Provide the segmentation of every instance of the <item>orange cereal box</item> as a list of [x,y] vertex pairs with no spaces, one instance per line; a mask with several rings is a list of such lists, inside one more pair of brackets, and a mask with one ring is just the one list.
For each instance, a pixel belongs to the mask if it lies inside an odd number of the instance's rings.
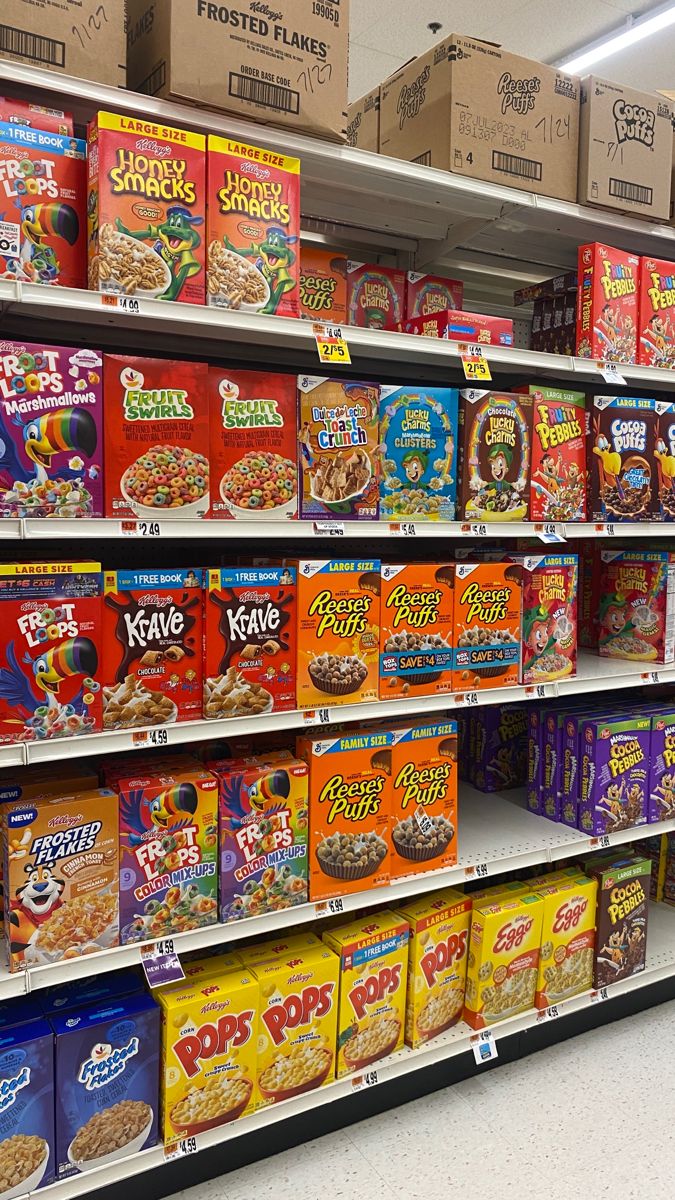
[[299,317],[299,289],[300,161],[271,150],[245,144],[236,140],[208,135],[208,262],[207,303],[218,307],[294,317]]
[[380,700],[410,694],[414,696],[444,693],[452,691],[452,644],[454,596],[454,565],[429,563],[383,564],[381,569],[380,646]]
[[454,719],[412,727],[392,730],[391,766],[391,877],[395,878],[455,865],[457,860],[457,723]]
[[300,738],[297,745],[298,755],[309,763],[309,855],[310,899],[314,901],[373,889],[389,882],[391,855],[389,851],[391,750],[392,736],[389,731],[370,731]]
[[300,492],[300,517],[311,519],[325,517],[356,520],[376,520],[379,512],[379,386],[352,380],[300,375],[298,379],[299,400]]
[[415,1049],[453,1026],[460,1019],[463,1010],[472,904],[471,898],[454,889],[446,889],[432,895],[409,900],[401,905],[398,915],[408,923],[410,928],[405,1035],[406,1044]]
[[408,921],[389,911],[384,911],[334,928],[323,934],[323,940],[340,958],[340,973],[337,1052],[337,1078],[362,1070],[403,1047],[409,934]]
[[543,912],[540,955],[535,1002],[538,1008],[546,1008],[593,986],[593,976],[597,889],[597,879],[580,875],[576,878],[556,881],[537,889],[543,901]]
[[312,245],[302,245],[301,250],[300,285],[300,316],[304,319],[315,321],[343,324],[347,323],[347,260],[345,256],[335,251]]
[[343,560],[319,561],[299,560],[294,564],[297,568],[297,702],[299,708],[314,708],[326,705],[350,704],[378,698],[378,661],[380,602],[380,564],[378,560]]
[[461,692],[515,685],[519,683],[521,655],[522,568],[519,564],[485,562],[480,563],[460,562],[456,564],[453,653],[453,691]]
[[206,363],[104,355],[105,429],[104,453],[106,517],[156,519],[160,517],[193,518],[207,516],[209,509],[209,458],[208,369]]
[[205,136],[168,126],[147,118],[101,112],[88,125],[88,191],[87,195],[89,288],[112,294],[201,304],[205,302],[205,263],[204,232],[206,205]]
[[492,1023],[533,1007],[538,974],[543,908],[543,900],[538,894],[524,893],[511,899],[501,898],[492,903],[483,903],[473,908],[467,976],[464,1019],[473,1029],[481,1029]]

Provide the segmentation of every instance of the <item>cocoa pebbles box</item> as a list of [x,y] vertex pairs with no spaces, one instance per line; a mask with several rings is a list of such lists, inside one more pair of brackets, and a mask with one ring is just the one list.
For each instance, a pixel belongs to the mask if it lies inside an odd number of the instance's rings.
[[649,780],[649,795],[648,818],[649,823],[673,819],[675,815],[675,713],[664,705],[664,710],[652,716],[652,728],[650,749],[651,761]]
[[379,387],[368,383],[323,377],[299,376],[300,517],[310,519],[325,517],[355,520],[376,520],[379,512]]
[[596,989],[627,978],[645,969],[651,869],[650,859],[629,855],[609,862],[601,860],[589,866],[587,873],[598,880],[595,952],[593,983]]
[[524,521],[529,518],[530,500],[530,471],[533,401],[530,395],[466,389],[460,393],[459,425],[460,439],[460,474],[458,516],[460,520],[501,521]]
[[352,704],[378,698],[378,671],[381,581],[379,560],[299,560],[294,563],[297,574],[297,706],[303,709],[319,708],[326,705]]
[[603,720],[588,720],[584,723],[580,741],[581,746],[579,828],[594,837],[647,823],[651,727],[651,715]]
[[618,551],[602,550],[600,557],[600,579],[598,617],[598,652],[599,656],[666,664],[675,662],[675,554],[667,551]]
[[398,328],[404,319],[406,287],[406,275],[404,271],[375,264],[370,264],[348,261],[347,267],[349,325],[382,329],[388,327]]
[[578,357],[632,364],[637,359],[638,291],[639,259],[635,255],[598,243],[592,243],[578,248],[578,281],[577,304],[576,353]]
[[667,476],[669,459],[665,445],[657,445],[657,427],[661,405],[653,398],[598,395],[593,398],[590,419],[588,454],[588,519],[594,521],[620,522],[661,519],[657,464]]
[[532,385],[527,389],[533,397],[533,411],[530,508],[530,519],[534,521],[584,521],[586,517],[586,421],[585,398],[583,393]]

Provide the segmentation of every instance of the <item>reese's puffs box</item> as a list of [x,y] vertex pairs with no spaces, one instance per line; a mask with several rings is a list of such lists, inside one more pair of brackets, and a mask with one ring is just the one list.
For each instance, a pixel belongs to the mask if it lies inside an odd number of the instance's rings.
[[452,720],[392,729],[391,770],[391,861],[390,870],[392,879],[455,865],[457,860],[457,722]]
[[387,699],[410,693],[414,696],[439,694],[452,691],[452,648],[454,564],[409,563],[405,564],[383,563],[381,567],[380,662],[380,699]]
[[345,256],[333,250],[308,244],[301,246],[300,288],[300,318],[317,322],[346,323],[347,317],[347,260]]
[[380,563],[376,560],[298,560],[293,564],[297,570],[297,703],[299,708],[310,709],[328,705],[351,704],[378,698],[378,676],[380,601]]
[[521,650],[522,568],[518,563],[460,562],[456,563],[455,584],[453,658],[453,692],[516,685],[519,681]]

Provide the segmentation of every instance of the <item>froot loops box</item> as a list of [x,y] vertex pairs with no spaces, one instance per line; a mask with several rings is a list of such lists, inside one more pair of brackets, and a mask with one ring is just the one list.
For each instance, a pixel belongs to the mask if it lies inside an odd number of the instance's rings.
[[409,900],[399,908],[398,913],[409,925],[410,933],[405,1028],[405,1043],[415,1049],[444,1032],[460,1019],[463,1010],[472,904],[471,898],[452,888],[431,895]]
[[406,275],[405,319],[425,317],[436,313],[462,309],[464,285],[461,281],[410,271]]
[[390,873],[392,879],[453,866],[457,860],[457,761],[458,757],[457,722],[449,720],[410,727],[392,729],[390,792],[391,798],[391,839]]
[[510,555],[513,561],[522,564],[523,596],[521,682],[526,685],[550,682],[576,673],[577,653],[577,606],[578,558],[574,553],[536,555]]
[[392,327],[397,328],[404,319],[406,287],[406,276],[404,271],[375,264],[365,264],[348,260],[347,270],[349,325],[376,328]]
[[417,563],[399,564],[382,563],[381,568],[380,627],[380,700],[410,694],[414,696],[450,692],[452,688],[452,658],[454,578],[454,564]]
[[637,358],[638,290],[639,259],[635,255],[598,243],[592,243],[578,248],[578,272],[576,353],[578,357],[632,364]]
[[511,899],[506,895],[491,902],[481,902],[473,908],[469,945],[464,1014],[464,1020],[474,1029],[481,1029],[497,1021],[533,1007],[539,967],[543,901],[537,893],[524,893]]
[[516,563],[496,563],[487,561],[479,563],[457,562],[455,570],[454,635],[453,644],[453,691],[468,691],[515,685],[519,681],[521,652],[522,567]]
[[105,480],[106,516],[111,517],[157,520],[162,517],[190,519],[207,516],[209,509],[209,448],[208,367],[203,363],[104,355],[105,415]]
[[454,520],[457,488],[457,453],[458,393],[456,389],[418,386],[412,388],[380,385],[380,438],[383,454],[380,506],[380,516],[386,520]]
[[339,324],[347,323],[347,258],[334,250],[326,249],[309,244],[301,247],[300,294],[300,315],[302,319]]
[[299,410],[300,518],[329,518],[359,520],[376,520],[379,512],[379,386],[368,383],[301,375],[298,379]]
[[675,661],[675,554],[667,551],[603,551],[600,557],[600,591],[598,617],[599,630],[598,649],[599,656],[667,664]]
[[294,563],[297,573],[297,707],[311,709],[328,705],[351,704],[378,698],[379,625],[380,621],[380,562],[376,560],[299,560]]
[[4,618],[4,634],[0,676],[0,743],[74,736],[100,730],[102,719],[101,670],[101,564],[94,562],[43,562],[0,565],[0,609]]
[[219,519],[279,520],[296,518],[298,505],[297,385],[295,376],[269,372],[227,370],[221,367],[209,366],[210,458],[213,476],[211,516]]
[[640,261],[639,278],[639,314],[638,363],[643,365],[673,368],[675,364],[675,262],[642,257]]

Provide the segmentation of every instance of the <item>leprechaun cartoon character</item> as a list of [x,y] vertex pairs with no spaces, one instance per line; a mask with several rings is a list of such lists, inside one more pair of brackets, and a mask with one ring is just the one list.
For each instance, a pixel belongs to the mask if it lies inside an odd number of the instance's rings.
[[286,234],[280,227],[272,226],[267,229],[264,241],[258,244],[252,242],[248,247],[236,248],[225,235],[223,241],[227,249],[241,256],[255,258],[255,266],[267,281],[269,289],[269,299],[260,311],[266,314],[276,313],[284,296],[296,287],[297,282],[290,270],[297,258],[291,246],[298,241],[297,236]]
[[527,650],[524,654],[523,670],[526,672],[535,669],[539,660],[553,649],[556,643],[552,630],[552,623],[550,613],[544,605],[539,604],[525,612],[523,616],[523,641]]
[[416,451],[410,451],[402,457],[402,464],[403,470],[407,479],[410,483],[415,484],[419,482],[423,476],[427,465],[427,457],[424,453]]
[[614,639],[626,635],[633,635],[635,631],[635,626],[628,612],[628,604],[626,599],[620,592],[606,594],[601,600],[599,610],[599,620],[601,631],[599,646],[610,644]]
[[203,224],[204,218],[193,214],[184,205],[174,205],[168,208],[164,222],[160,224],[149,224],[144,228],[133,230],[126,227],[118,216],[115,227],[122,233],[136,240],[143,241],[154,241],[152,248],[168,266],[171,274],[171,282],[167,289],[157,298],[172,301],[177,300],[186,281],[201,271],[202,266],[195,255],[195,250],[201,245],[201,236],[194,227]]

